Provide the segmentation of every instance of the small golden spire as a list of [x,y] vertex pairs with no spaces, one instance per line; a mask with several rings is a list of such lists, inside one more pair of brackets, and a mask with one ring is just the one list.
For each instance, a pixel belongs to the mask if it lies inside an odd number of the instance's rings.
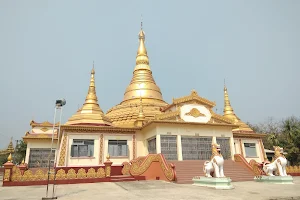
[[109,152],[106,157],[107,161],[110,161],[110,157]]
[[7,162],[12,162],[12,157],[11,153],[10,153],[7,159],[9,161]]
[[111,122],[109,118],[105,116],[103,112],[98,103],[98,101],[96,93],[95,82],[95,77],[94,61],[93,63],[93,67],[91,71],[90,85],[89,86],[88,93],[86,97],[85,102],[82,107],[78,110],[76,114],[75,114],[68,120],[67,125],[71,124],[86,123],[95,124],[93,123],[100,124],[111,125]]
[[232,130],[235,131],[245,131],[249,132],[249,131],[253,132],[253,131],[247,124],[243,122],[238,118],[234,112],[234,111],[230,103],[229,97],[228,95],[227,88],[225,84],[225,79],[224,82],[224,117],[225,117],[233,121],[233,123],[239,125],[239,128]]
[[21,163],[21,164],[25,164],[25,162],[24,157]]
[[232,118],[234,121],[235,119],[236,118],[232,107],[231,106],[227,90],[225,83],[224,81],[224,116],[230,118]]
[[142,59],[138,56],[144,56],[141,58],[143,58],[142,60],[147,63],[144,64],[149,64],[149,60],[147,55],[147,51],[144,43],[145,41],[145,34],[143,30],[141,29],[139,33],[139,45],[137,53],[136,64],[139,64],[141,60],[139,59]]
[[7,151],[11,153],[12,152],[14,152],[13,142],[12,141],[13,139],[12,136],[9,144],[7,148]]

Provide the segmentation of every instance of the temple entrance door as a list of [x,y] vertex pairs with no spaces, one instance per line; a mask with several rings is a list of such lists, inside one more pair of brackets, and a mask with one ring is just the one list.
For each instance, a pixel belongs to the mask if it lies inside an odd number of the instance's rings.
[[166,160],[178,160],[177,147],[177,137],[175,134],[174,136],[170,135],[161,135],[161,152],[164,156]]
[[183,160],[209,160],[211,156],[211,151],[212,137],[187,137],[182,136],[181,138],[182,148],[182,154]]
[[217,136],[216,140],[217,144],[219,144],[221,149],[221,153],[224,159],[231,159],[231,153],[230,142],[230,138],[219,137],[219,139]]

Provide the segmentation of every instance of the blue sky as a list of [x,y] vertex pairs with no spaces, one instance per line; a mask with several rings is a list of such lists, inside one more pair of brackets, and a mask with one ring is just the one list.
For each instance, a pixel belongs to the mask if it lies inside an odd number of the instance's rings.
[[192,89],[196,89],[199,95],[217,103],[218,114],[223,110],[223,82],[225,77],[231,103],[237,115],[244,121],[255,123],[264,122],[269,116],[279,120],[292,115],[299,116],[300,106],[299,102],[300,92],[299,68],[300,60],[300,1],[257,0],[249,1],[230,0],[226,1],[177,1],[173,0],[157,1],[93,1],[75,0],[53,1],[30,0],[24,1],[0,0],[0,68],[1,114],[0,149],[6,147],[11,136],[19,140],[30,127],[29,122],[33,119],[39,122],[53,120],[53,109],[55,100],[62,97],[67,100],[63,115],[63,123],[81,106],[87,93],[93,60],[95,61],[97,95],[101,107],[104,111],[121,102],[126,88],[130,81],[135,64],[135,59],[138,43],[138,35],[142,13],[148,54],[153,75],[163,94],[165,100],[170,103],[172,98],[188,95]]

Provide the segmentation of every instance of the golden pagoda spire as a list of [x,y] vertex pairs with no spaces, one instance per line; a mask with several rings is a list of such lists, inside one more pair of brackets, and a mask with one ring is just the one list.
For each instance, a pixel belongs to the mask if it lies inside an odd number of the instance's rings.
[[65,125],[74,124],[96,124],[111,125],[111,123],[110,119],[105,116],[103,112],[98,103],[98,99],[96,94],[95,81],[95,74],[94,63],[91,72],[90,83],[87,96],[86,97],[85,102],[82,107],[82,108],[77,111],[68,121]]
[[[137,52],[136,61],[136,65],[134,69],[133,76],[129,86],[127,88],[125,92],[123,102],[131,100],[134,100],[136,104],[137,103],[139,99],[139,91],[142,90],[143,92],[142,96],[144,104],[145,102],[147,103],[155,101],[157,102],[164,103],[160,89],[156,84],[153,78],[151,69],[150,68],[149,64],[149,60],[147,52],[145,45],[145,33],[143,30],[142,21],[141,23],[141,27],[140,31],[138,35],[139,40],[139,44]],[[143,88],[139,88],[139,85],[143,86],[141,87]],[[132,103],[132,101],[129,102]]]
[[234,112],[232,107],[231,106],[227,90],[225,83],[224,86],[224,117],[226,117],[232,119],[235,123],[237,119],[237,117]]
[[233,121],[233,123],[239,125],[239,128],[235,129],[232,130],[235,131],[244,131],[249,132],[249,131],[253,132],[253,131],[247,124],[243,122],[238,118],[234,112],[234,111],[230,103],[230,102],[226,85],[224,80],[224,114],[223,116]]
[[13,142],[12,141],[12,136],[9,144],[7,148],[7,152],[12,153],[10,152],[14,152]]

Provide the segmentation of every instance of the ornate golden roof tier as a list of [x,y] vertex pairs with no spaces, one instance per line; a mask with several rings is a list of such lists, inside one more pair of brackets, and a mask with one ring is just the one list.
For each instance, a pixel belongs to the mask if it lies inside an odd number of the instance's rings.
[[160,108],[164,107],[168,104],[163,100],[161,90],[156,84],[152,75],[152,72],[149,65],[149,60],[146,49],[145,44],[145,32],[141,29],[139,33],[139,45],[136,58],[136,65],[134,70],[132,79],[124,94],[123,100],[120,104],[113,107],[107,112],[106,116],[110,118],[115,126],[130,127],[134,127],[137,120],[142,121],[146,120],[154,119],[155,115],[161,113]]
[[235,123],[233,124],[239,125],[239,128],[235,129],[233,129],[233,132],[254,132],[247,124],[243,122],[238,118],[234,112],[233,108],[231,106],[227,90],[226,86],[224,86],[224,114],[223,116],[233,121]]
[[95,81],[94,77],[95,73],[94,67],[91,72],[90,84],[89,87],[88,94],[87,94],[85,102],[82,107],[70,118],[66,124],[67,125],[84,125],[82,124],[89,125],[97,125],[110,126],[111,122],[109,118],[105,116],[103,112],[98,103],[98,99],[96,94]]

